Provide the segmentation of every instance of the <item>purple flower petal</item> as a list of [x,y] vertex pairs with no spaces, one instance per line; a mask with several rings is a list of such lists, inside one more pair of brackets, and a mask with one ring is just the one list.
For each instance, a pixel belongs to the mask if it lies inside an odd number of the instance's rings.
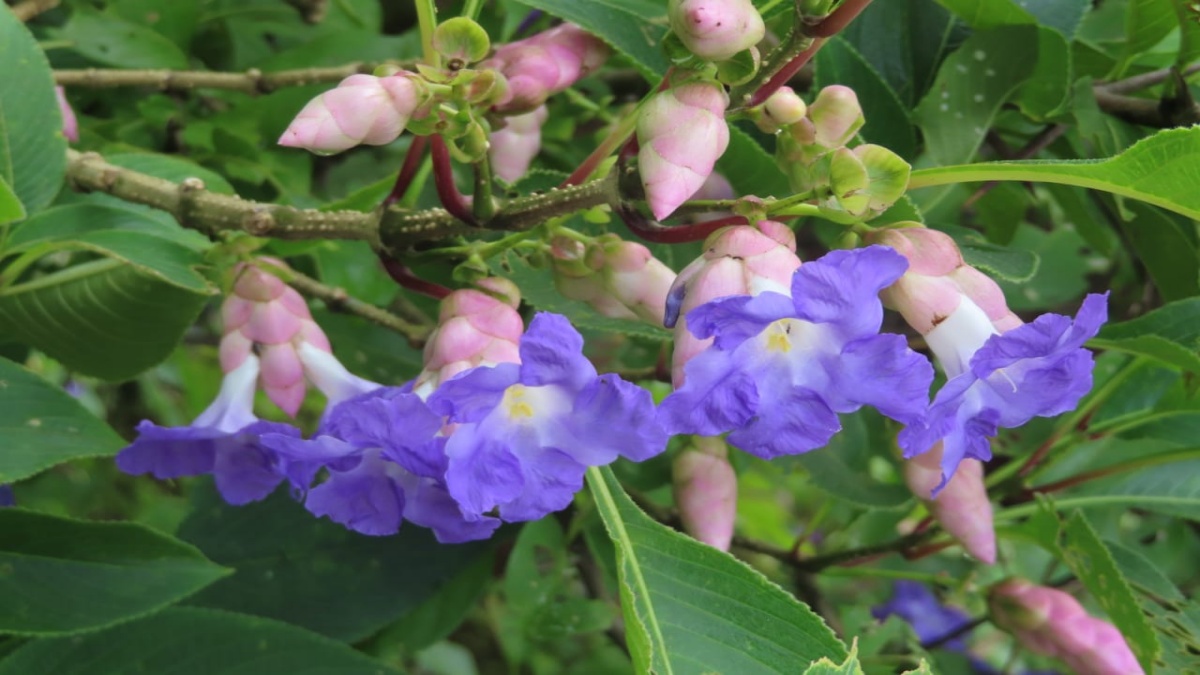
[[489,538],[499,526],[501,522],[498,518],[483,516],[468,520],[461,513],[458,503],[450,495],[444,486],[433,480],[414,476],[405,481],[406,506],[404,515],[405,519],[417,525],[431,529],[440,543],[459,543]]
[[578,462],[567,452],[553,448],[545,448],[527,455],[521,463],[523,474],[523,488],[515,497],[499,505],[499,514],[505,520],[511,522],[537,520],[550,513],[564,509],[570,504],[574,496],[582,487],[586,466]]
[[400,526],[405,507],[405,495],[400,482],[404,472],[399,466],[382,459],[377,451],[368,451],[356,467],[346,472],[332,471],[327,480],[309,491],[305,503],[307,509],[315,515],[324,516],[352,530],[366,535],[379,536],[395,534]]
[[907,268],[907,260],[890,248],[879,246],[870,246],[862,249],[832,251],[818,260],[802,264],[792,279],[792,295],[795,305],[794,316],[813,323],[828,324],[836,328],[845,341],[877,333],[882,322],[882,306],[878,298],[878,293],[901,277]]
[[885,333],[847,343],[831,371],[836,381],[833,390],[840,401],[831,401],[831,406],[840,413],[855,410],[862,405],[873,406],[886,416],[906,424],[917,422],[927,412],[929,388],[933,380],[933,367],[927,359],[909,349],[905,337]]
[[[931,643],[962,629],[970,623],[970,617],[962,610],[942,605],[931,591],[918,582],[904,580],[895,582],[893,597],[885,604],[872,608],[872,616],[881,621],[892,615],[896,615],[911,625],[918,638],[924,643]],[[944,643],[943,647],[951,651],[966,652],[966,645],[962,636]]]
[[760,413],[747,424],[730,433],[726,440],[744,451],[764,459],[772,459],[779,456],[800,454],[824,446],[841,427],[837,416],[819,395],[811,391],[800,389],[789,389],[772,398],[770,407],[764,406]]
[[446,445],[449,464],[445,479],[448,490],[468,517],[482,515],[496,507],[517,498],[526,484],[520,461],[511,450],[511,439],[500,439],[481,432],[474,426],[460,426],[451,435]]
[[687,316],[687,329],[697,337],[703,339],[715,336],[715,344],[719,349],[730,350],[746,340],[757,335],[770,324],[777,320],[794,316],[794,304],[791,298],[780,293],[764,292],[754,296],[733,296],[718,299],[695,308]]
[[501,401],[507,388],[520,381],[520,365],[511,363],[505,363],[492,367],[477,367],[459,374],[442,384],[429,396],[427,403],[435,413],[449,418],[451,422],[466,423],[479,422],[490,413]]
[[580,390],[596,377],[595,367],[582,355],[583,339],[566,318],[561,315],[543,312],[535,316],[519,343],[519,351],[521,359],[521,383],[529,386],[558,385],[574,391]]
[[116,456],[116,464],[124,473],[135,474],[149,473],[157,478],[164,479],[205,474],[213,470],[218,443],[229,442],[230,433],[211,428],[181,427],[161,427],[145,419],[136,427],[138,437]]
[[358,448],[379,448],[384,450],[386,455],[412,473],[433,477],[441,475],[445,471],[446,461],[441,444],[433,440],[443,425],[443,418],[432,411],[427,404],[414,394],[393,390],[383,395],[370,395],[349,400],[336,406],[330,413],[322,427],[322,433],[336,437]]
[[242,505],[263,499],[270,495],[283,480],[278,456],[261,441],[262,436],[269,433],[289,437],[300,437],[299,430],[287,424],[261,421],[249,426],[232,437],[240,443],[221,443],[216,450],[213,471],[216,487],[226,502],[235,505]]
[[[598,378],[577,396],[571,415],[565,420],[576,442],[570,446],[572,456],[586,466],[597,466],[612,463],[618,454],[634,461],[644,461],[664,451],[670,437],[659,424],[650,392],[611,374],[607,374]],[[612,420],[621,420],[621,424],[613,424]]]
[[685,367],[685,383],[662,402],[658,408],[660,424],[672,435],[687,433],[708,436],[717,435],[740,427],[750,422],[758,411],[760,398],[754,375],[739,368],[733,352],[709,349],[693,358]]

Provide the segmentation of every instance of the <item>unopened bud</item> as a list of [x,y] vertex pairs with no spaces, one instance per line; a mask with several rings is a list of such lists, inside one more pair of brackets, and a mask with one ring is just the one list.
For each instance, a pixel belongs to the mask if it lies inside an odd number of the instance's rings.
[[531,112],[506,118],[506,126],[491,134],[489,153],[492,167],[498,177],[511,184],[521,178],[527,171],[533,159],[540,151],[541,129],[549,113],[545,106],[540,106]]
[[983,479],[983,463],[971,458],[964,459],[949,481],[935,497],[930,497],[942,481],[943,446],[940,442],[930,451],[907,460],[904,469],[906,483],[917,497],[925,502],[935,520],[975,558],[987,564],[994,564],[996,555],[996,543],[992,509]]
[[783,127],[787,127],[798,123],[806,117],[807,107],[801,98],[789,86],[780,88],[769,97],[762,107],[762,115],[757,121],[758,127],[766,133],[773,133]]
[[678,455],[673,465],[673,479],[674,497],[684,529],[698,540],[722,551],[728,550],[733,537],[737,503],[737,477],[727,458],[728,452],[724,441],[716,437],[695,437],[695,448],[686,449]]
[[59,109],[63,122],[63,132],[65,137],[72,142],[77,142],[79,139],[77,118],[66,97],[64,88],[60,86],[55,86],[55,93]]
[[360,144],[383,145],[394,141],[404,130],[406,125],[423,101],[424,95],[416,77],[408,72],[382,78],[358,73],[346,78],[335,88],[325,92],[308,103],[295,118],[278,141],[283,146],[304,148],[318,154],[329,154],[345,150]]
[[499,46],[494,56],[479,67],[496,69],[507,79],[507,91],[499,98],[495,107],[496,111],[505,114],[516,114],[532,111],[546,101],[549,96],[564,90],[603,64],[610,52],[606,44],[573,24],[566,23],[526,39]]
[[703,59],[711,61],[722,61],[750,48],[762,40],[765,34],[765,26],[761,16],[750,0],[671,0],[668,6],[668,12],[671,28],[690,51]]
[[457,374],[478,366],[489,366],[507,362],[520,362],[518,343],[524,329],[524,323],[515,308],[519,303],[519,293],[512,282],[498,278],[485,278],[476,283],[483,290],[465,289],[452,292],[442,300],[437,327],[427,340],[424,351],[424,367],[414,383],[413,392],[423,397],[427,396],[439,385]]
[[664,219],[699,190],[711,173],[717,160],[725,151],[729,142],[729,131],[723,115],[729,101],[724,89],[715,83],[698,81],[687,83],[654,95],[644,106],[637,123],[637,136],[640,147],[638,155],[639,169],[648,204],[656,219]]

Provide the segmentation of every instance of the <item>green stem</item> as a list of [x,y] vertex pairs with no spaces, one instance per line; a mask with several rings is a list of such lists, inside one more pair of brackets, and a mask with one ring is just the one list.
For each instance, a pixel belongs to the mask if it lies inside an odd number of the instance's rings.
[[436,20],[436,9],[435,0],[415,0],[415,5],[418,18],[423,57],[426,64],[436,67],[440,66],[440,56],[433,47],[433,35],[437,25]]
[[913,571],[858,567],[830,567],[817,572],[824,576],[856,578],[881,578],[914,580],[928,584],[949,587],[956,585],[955,580],[943,574],[936,574]]
[[481,8],[481,4],[480,0],[467,0],[461,15],[462,16],[473,20],[477,20]]
[[472,165],[474,173],[474,189],[472,203],[473,212],[476,218],[483,222],[489,220],[495,213],[495,204],[493,199],[492,180],[492,174],[489,157],[485,154],[482,158]]
[[1058,491],[1094,480],[1147,467],[1200,458],[1200,448],[1190,448],[1188,449],[1158,454],[1121,463],[1079,474],[1054,483],[1038,486],[1031,488],[1029,494],[1040,492],[1049,493]]
[[621,147],[635,131],[641,104],[641,103],[631,111],[614,127],[600,144],[559,187],[582,184],[597,168],[601,163]]
[[[1161,505],[1178,507],[1185,501],[1181,498],[1155,495],[1135,494],[1111,495],[1085,496],[1055,500],[1054,505],[1057,510],[1061,511],[1071,508],[1086,508],[1110,506],[1138,506]],[[1032,515],[1039,510],[1040,506],[1037,502],[1028,502],[999,511],[994,518],[996,522],[1004,522]]]

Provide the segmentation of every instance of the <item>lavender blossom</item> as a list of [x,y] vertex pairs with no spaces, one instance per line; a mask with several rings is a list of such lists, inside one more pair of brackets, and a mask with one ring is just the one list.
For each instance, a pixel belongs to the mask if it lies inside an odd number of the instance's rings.
[[468,519],[481,518],[495,508],[503,521],[534,520],[566,507],[582,485],[585,468],[612,463],[619,455],[639,462],[663,451],[668,437],[656,423],[650,393],[613,375],[598,376],[593,366],[582,354],[583,339],[562,315],[538,313],[520,341],[520,362],[472,369],[444,383],[428,397],[430,408],[456,426],[444,445],[448,463],[445,477],[447,488]]
[[126,473],[137,474],[150,473],[160,479],[213,473],[218,491],[227,502],[238,505],[264,499],[282,480],[278,457],[261,442],[261,435],[270,433],[284,437],[299,437],[299,431],[289,425],[259,420],[253,413],[253,398],[259,371],[259,359],[251,354],[225,377],[216,400],[190,425],[185,427],[161,427],[149,421],[143,421],[137,426],[138,438],[116,456],[117,466]]
[[926,418],[903,429],[898,440],[908,458],[926,452],[941,440],[944,445],[941,482],[933,489],[934,497],[946,485],[964,457],[986,461],[991,458],[989,438],[996,436],[999,428],[1019,427],[1036,416],[1051,417],[1073,409],[1092,386],[1093,355],[1082,345],[1097,333],[1107,316],[1106,295],[1090,295],[1085,299],[1074,321],[1063,315],[1046,314],[1029,323],[999,334],[982,308],[964,296],[958,308],[926,334],[927,341],[950,380],[937,394]]
[[919,421],[926,410],[927,393],[933,374],[929,361],[910,350],[902,336],[878,333],[883,317],[877,293],[902,275],[907,265],[903,257],[884,247],[874,246],[851,251],[834,251],[819,260],[801,265],[792,278],[791,296],[775,292],[721,298],[693,310],[686,316],[689,329],[697,338],[715,337],[713,345],[686,363],[684,383],[660,406],[660,418],[669,433],[690,433],[709,436],[731,431],[728,442],[766,460],[784,454],[798,454],[822,447],[841,427],[837,416],[871,404],[887,416],[910,425]]

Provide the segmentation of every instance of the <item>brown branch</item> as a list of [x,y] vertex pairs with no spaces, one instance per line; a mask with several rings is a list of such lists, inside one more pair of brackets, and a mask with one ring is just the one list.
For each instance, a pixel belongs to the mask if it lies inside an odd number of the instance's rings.
[[[1173,68],[1163,68],[1123,79],[1110,82],[1099,82],[1094,85],[1114,94],[1129,94],[1164,82],[1170,78]],[[1200,64],[1193,64],[1181,71],[1185,77],[1200,71]]]
[[22,22],[28,22],[39,15],[56,7],[60,4],[61,0],[24,0],[11,6],[10,9],[18,20]]
[[1127,96],[1114,93],[1102,86],[1096,86],[1093,90],[1097,103],[1101,110],[1133,124],[1157,128],[1169,128],[1200,123],[1200,105],[1189,99],[1183,89],[1184,99],[1168,98],[1157,100]]
[[321,301],[332,311],[354,315],[403,335],[412,347],[418,349],[422,347],[431,330],[429,326],[417,326],[406,321],[384,309],[350,296],[344,289],[327,285],[298,271],[271,265],[260,260],[257,264],[269,272],[278,276],[302,294]]
[[[166,91],[185,91],[204,88],[232,90],[252,94],[266,93],[285,87],[338,82],[351,75],[372,72],[382,63],[370,62],[357,62],[340,66],[289,70],[264,73],[254,68],[242,73],[156,69],[136,70],[102,69],[56,70],[54,74],[56,83],[61,86],[99,88],[131,87],[146,87]],[[406,63],[396,63],[403,68]]]
[[[210,192],[199,179],[193,178],[177,183],[107,163],[99,154],[68,151],[67,180],[77,190],[103,192],[127,201],[142,204],[171,213],[182,226],[215,236],[222,232],[236,231],[288,240],[309,239],[336,239],[368,241],[377,252],[403,251],[413,245],[478,231],[440,209],[410,211],[395,206],[370,212],[348,211],[322,211],[244,200],[238,197]],[[557,189],[512,200],[483,226],[491,230],[526,231],[552,218],[619,201],[615,174],[603,179],[564,189]]]
[[313,24],[319,24],[324,18],[328,9],[328,0],[284,0],[290,5],[297,9],[306,23]]

